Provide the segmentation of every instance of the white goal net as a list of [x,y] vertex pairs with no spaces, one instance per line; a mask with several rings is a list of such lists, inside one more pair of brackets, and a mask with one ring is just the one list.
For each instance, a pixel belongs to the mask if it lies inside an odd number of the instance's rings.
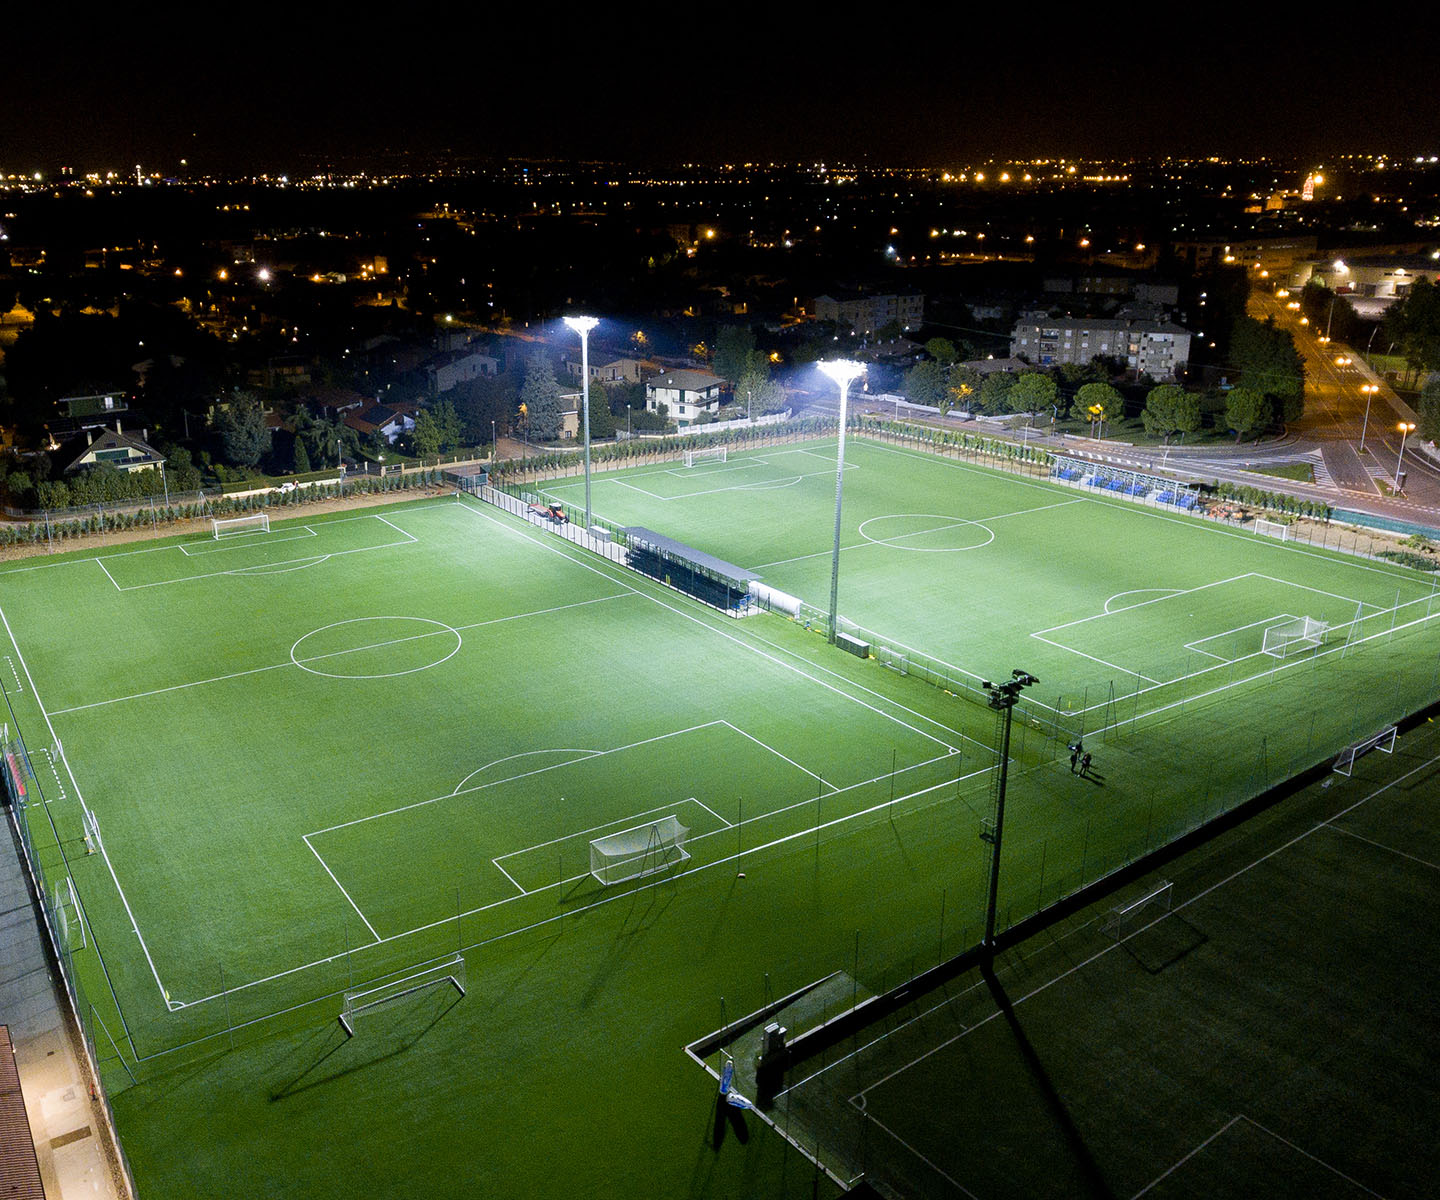
[[590,841],[591,873],[602,885],[607,886],[656,873],[690,858],[684,846],[690,830],[672,814],[653,821]]
[[1263,635],[1262,650],[1266,655],[1279,658],[1289,657],[1322,646],[1329,627],[1325,622],[1307,616],[1297,618],[1266,628]]
[[224,537],[253,532],[270,532],[269,513],[259,512],[240,517],[222,519],[212,518],[213,537],[218,540]]
[[687,468],[702,462],[714,462],[725,463],[727,459],[727,447],[722,446],[698,449],[686,450],[684,461]]
[[1258,536],[1267,536],[1282,541],[1288,540],[1289,526],[1285,524],[1256,518],[1252,531]]

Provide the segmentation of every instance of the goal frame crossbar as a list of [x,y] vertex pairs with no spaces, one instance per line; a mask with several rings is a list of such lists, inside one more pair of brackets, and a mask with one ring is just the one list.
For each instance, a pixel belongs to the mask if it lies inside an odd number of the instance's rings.
[[355,1019],[365,1012],[428,989],[450,983],[462,999],[466,994],[464,956],[458,952],[451,957],[391,981],[344,993],[342,1010],[337,1019],[348,1038],[356,1035]]
[[[691,856],[685,845],[690,829],[680,822],[676,814],[672,813],[634,826],[590,840],[590,873],[604,888],[653,875],[688,861]],[[611,846],[619,852],[614,858],[607,858],[612,852]],[[643,845],[637,837],[638,833],[644,835]],[[617,876],[616,869],[625,872]]]
[[1162,915],[1168,914],[1172,909],[1173,881],[1163,880],[1158,882],[1143,895],[1132,901],[1111,908],[1101,928],[1102,933],[1117,942],[1123,941],[1142,926],[1127,930],[1137,919],[1137,914],[1142,914],[1153,908],[1162,908]]
[[1275,658],[1283,658],[1321,647],[1331,627],[1326,621],[1304,616],[1266,627],[1262,636],[1262,653]]
[[727,446],[722,445],[718,446],[689,449],[684,451],[684,463],[687,468],[693,467],[697,462],[706,461],[713,461],[723,463],[727,462]]
[[226,518],[212,517],[212,536],[216,541],[228,536],[233,536],[253,531],[270,532],[269,514],[262,511],[238,517]]

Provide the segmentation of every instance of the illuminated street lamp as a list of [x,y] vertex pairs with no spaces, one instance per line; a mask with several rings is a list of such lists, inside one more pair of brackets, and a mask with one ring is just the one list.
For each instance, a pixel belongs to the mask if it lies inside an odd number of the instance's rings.
[[1092,436],[1098,440],[1103,429],[1103,419],[1105,412],[1104,406],[1098,403],[1090,406],[1086,411],[1091,415],[1092,423]]
[[1396,427],[1402,432],[1402,441],[1397,460],[1396,473],[1394,479],[1394,489],[1398,494],[1401,490],[1401,482],[1403,475],[1401,468],[1406,439],[1409,433],[1416,429],[1416,423],[1401,421]]
[[588,531],[592,524],[590,468],[589,378],[588,371],[588,334],[598,323],[598,319],[590,316],[568,316],[564,318],[565,324],[580,335],[582,350],[582,392],[585,500],[585,527]]
[[1374,396],[1379,390],[1379,386],[1374,384],[1365,384],[1360,386],[1360,390],[1366,397],[1366,405],[1362,429],[1362,434],[1357,452],[1363,452],[1366,433],[1368,429],[1368,419],[1370,411],[1370,406]]
[[819,368],[838,385],[840,393],[834,532],[828,639],[832,644],[836,641],[838,612],[838,585],[844,457],[848,391],[851,382],[866,372],[864,364],[850,360],[841,359],[818,362]]

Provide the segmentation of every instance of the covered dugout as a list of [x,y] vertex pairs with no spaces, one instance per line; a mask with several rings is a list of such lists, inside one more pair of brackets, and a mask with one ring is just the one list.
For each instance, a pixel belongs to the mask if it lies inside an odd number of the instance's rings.
[[633,569],[688,594],[715,608],[737,615],[750,611],[749,582],[760,577],[755,572],[720,559],[652,530],[637,526],[626,528],[627,564]]

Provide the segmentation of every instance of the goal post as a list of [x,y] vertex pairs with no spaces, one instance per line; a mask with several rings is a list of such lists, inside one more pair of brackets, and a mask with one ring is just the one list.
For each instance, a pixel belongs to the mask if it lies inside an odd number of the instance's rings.
[[253,532],[270,532],[269,514],[262,511],[243,516],[231,518],[211,518],[213,537],[218,540],[224,537]]
[[1125,904],[1117,905],[1110,910],[1101,928],[1102,933],[1117,942],[1124,940],[1144,927],[1163,917],[1171,911],[1173,887],[1172,881],[1160,881],[1142,896]]
[[604,887],[657,873],[689,859],[691,854],[684,847],[690,831],[673,814],[590,841],[590,873]]
[[695,465],[700,462],[714,462],[725,463],[727,459],[727,446],[719,446],[694,449],[687,449],[684,453],[684,461],[687,468]]
[[1306,616],[1292,619],[1266,628],[1262,639],[1262,652],[1269,656],[1279,658],[1291,657],[1323,645],[1329,626],[1326,622]]
[[342,1009],[337,1020],[348,1037],[355,1037],[358,1018],[377,1009],[420,992],[449,985],[463,998],[466,994],[465,962],[463,955],[457,953],[451,957],[388,982],[344,993]]
[[1253,527],[1253,532],[1258,536],[1267,536],[1282,541],[1287,541],[1289,537],[1289,525],[1282,523],[1256,518]]

